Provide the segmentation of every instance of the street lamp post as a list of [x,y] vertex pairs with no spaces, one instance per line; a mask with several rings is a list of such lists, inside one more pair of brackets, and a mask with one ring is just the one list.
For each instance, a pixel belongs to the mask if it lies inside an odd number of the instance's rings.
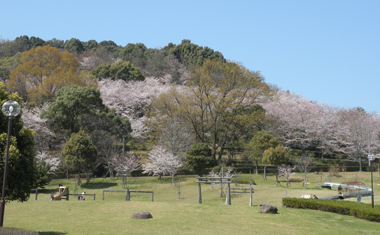
[[371,194],[372,202],[372,208],[374,208],[374,196],[373,181],[373,173],[372,162],[374,159],[374,155],[370,154],[371,155],[368,155],[369,164],[371,171],[371,180],[372,196]]
[[5,196],[6,182],[7,170],[8,160],[9,150],[9,146],[11,131],[11,121],[12,117],[16,117],[20,112],[20,105],[15,101],[8,101],[3,104],[2,109],[3,114],[9,118],[8,123],[7,144],[6,149],[6,153],[4,167],[4,173],[2,189],[2,198],[0,204],[0,227],[3,227],[4,214],[5,202]]

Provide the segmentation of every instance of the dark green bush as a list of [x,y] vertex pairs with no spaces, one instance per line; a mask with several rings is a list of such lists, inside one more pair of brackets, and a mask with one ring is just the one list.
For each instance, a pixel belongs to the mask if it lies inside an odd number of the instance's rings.
[[345,215],[350,215],[359,218],[367,220],[376,222],[380,222],[380,206],[375,206],[374,208],[369,204],[359,203],[347,201],[331,200],[304,199],[294,198],[283,198],[282,202],[284,206],[292,208],[305,209],[311,209],[332,212]]

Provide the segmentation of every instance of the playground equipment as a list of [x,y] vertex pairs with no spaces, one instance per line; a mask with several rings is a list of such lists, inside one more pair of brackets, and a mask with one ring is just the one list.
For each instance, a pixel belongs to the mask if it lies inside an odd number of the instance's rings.
[[59,189],[59,193],[55,195],[52,195],[54,201],[55,200],[61,200],[63,196],[64,198],[65,196],[66,201],[70,200],[69,199],[69,188],[64,186],[60,186]]

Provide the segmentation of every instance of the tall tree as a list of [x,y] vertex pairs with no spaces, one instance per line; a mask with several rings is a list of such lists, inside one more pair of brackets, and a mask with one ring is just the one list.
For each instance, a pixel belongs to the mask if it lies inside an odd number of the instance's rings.
[[179,119],[175,119],[171,122],[167,123],[167,125],[162,129],[158,135],[158,145],[162,146],[172,154],[178,157],[182,160],[185,160],[185,155],[186,151],[189,147],[195,143],[195,139],[193,134],[191,128],[182,122]]
[[[112,164],[119,175],[121,175],[123,179],[123,188],[125,188],[126,182],[126,178],[128,182],[128,175],[132,172],[140,168],[140,163],[141,155],[138,155],[133,152],[127,152],[123,154],[119,152],[112,155],[111,160]],[[127,185],[128,190],[129,190],[129,186]]]
[[145,113],[149,111],[153,98],[169,89],[169,86],[163,84],[152,77],[148,77],[143,81],[134,81],[126,82],[122,80],[118,80],[104,79],[99,82],[100,93],[105,105],[116,110],[117,114],[130,120],[133,131],[131,135],[134,137],[144,138],[151,129],[143,123],[146,119]]
[[[248,129],[252,129],[257,123],[257,113],[253,112],[247,112],[268,92],[268,88],[259,72],[253,72],[248,70],[241,65],[232,62],[222,63],[217,60],[209,60],[204,62],[202,67],[193,68],[190,73],[190,80],[185,87],[177,87],[164,94],[162,94],[153,102],[150,116],[154,122],[152,126],[161,126],[172,117],[176,116],[180,117],[193,127],[194,132],[198,141],[210,143],[213,156],[215,159],[218,147],[221,150],[218,159],[220,162],[224,147],[228,144],[224,137],[226,133],[231,136],[238,133],[236,131],[238,126]],[[238,139],[245,136],[246,132],[242,132],[240,136],[234,137]],[[165,118],[157,119],[158,115]]]
[[91,173],[94,168],[97,157],[97,150],[95,146],[92,142],[91,138],[82,131],[79,132],[72,134],[70,139],[66,143],[62,151],[62,155],[65,159],[65,163],[73,169],[73,171],[78,172],[78,185],[82,184],[81,183],[80,177],[81,171],[87,174],[87,178],[86,184],[90,181]]
[[123,118],[116,114],[115,110],[109,108],[103,104],[99,91],[89,87],[80,88],[73,86],[69,86],[61,89],[57,92],[55,101],[49,106],[47,110],[41,112],[41,118],[48,118],[48,126],[57,134],[68,137],[73,133],[76,133],[80,130],[84,130],[96,139],[99,138],[104,138],[104,134],[107,133],[111,135],[115,135],[119,137],[126,136],[131,132],[130,122],[127,118]]
[[285,163],[289,161],[289,155],[287,151],[281,146],[278,146],[275,148],[272,147],[264,151],[263,156],[263,162],[271,164],[276,166],[277,170],[276,179],[276,185],[277,187],[279,183],[278,180],[278,173],[279,173],[278,169],[278,165]]
[[168,174],[172,176],[172,187],[174,180],[174,176],[179,168],[183,165],[182,164],[179,158],[166,150],[166,149],[160,146],[157,146],[149,152],[147,162],[142,164],[142,168],[144,169],[144,173],[152,174],[154,175],[158,175],[160,180],[161,180],[161,176]]
[[368,155],[376,153],[379,149],[380,145],[379,132],[380,134],[380,120],[378,116],[374,113],[368,113],[364,110],[360,108],[354,108],[347,110],[342,110],[340,114],[343,122],[348,126],[349,132],[347,136],[349,144],[347,144],[347,152],[350,153],[350,159],[359,163],[359,171],[363,170],[362,169],[362,161],[367,158]]
[[256,175],[257,173],[258,162],[264,162],[264,174],[263,178],[265,181],[266,177],[266,168],[267,164],[263,159],[263,154],[266,150],[271,148],[275,148],[278,146],[282,145],[281,141],[280,140],[269,133],[264,131],[261,131],[256,133],[256,134],[246,146],[245,150],[248,155],[250,155],[251,159],[255,162],[256,168]]
[[22,54],[20,53],[18,53],[12,57],[6,57],[2,59],[0,59],[0,80],[5,83],[8,82],[11,71],[17,67],[19,65],[21,56]]
[[186,164],[189,168],[189,169],[193,171],[197,174],[201,176],[204,172],[204,171],[207,167],[211,167],[215,165],[215,160],[212,156],[212,152],[211,150],[206,143],[197,143],[199,144],[194,144],[191,148],[186,151]]
[[69,85],[84,86],[89,86],[96,87],[96,80],[88,76],[87,72],[79,73],[78,69],[80,65],[78,60],[72,54],[67,51],[60,52],[58,49],[47,45],[48,46],[34,48],[24,53],[23,54],[20,60],[20,64],[9,74],[10,79],[7,85],[7,88],[12,91],[18,92],[24,100],[29,102],[32,105],[37,105],[47,101],[52,101],[56,92],[61,88]]
[[[21,118],[22,113],[12,119],[9,153],[7,176],[7,182],[5,192],[7,201],[17,200],[21,202],[28,200],[30,195],[30,189],[34,188],[36,180],[36,167],[34,147],[33,131],[25,127]],[[0,116],[0,155],[5,156],[6,152],[8,124],[8,118],[1,111]],[[15,93],[9,93],[5,91],[5,87],[3,83],[0,83],[0,100],[2,100],[1,105],[8,100],[13,100],[21,104],[23,100]],[[0,157],[0,187],[2,187],[4,173],[5,157]]]

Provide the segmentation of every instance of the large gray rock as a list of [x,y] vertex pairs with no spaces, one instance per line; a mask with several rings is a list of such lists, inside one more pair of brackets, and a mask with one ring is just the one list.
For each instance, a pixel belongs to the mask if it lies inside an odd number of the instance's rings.
[[277,213],[278,211],[279,210],[275,207],[271,205],[267,204],[262,204],[260,210],[261,213]]
[[134,214],[133,212],[132,218],[135,219],[148,219],[153,218],[151,214],[149,213],[151,212],[135,212]]

